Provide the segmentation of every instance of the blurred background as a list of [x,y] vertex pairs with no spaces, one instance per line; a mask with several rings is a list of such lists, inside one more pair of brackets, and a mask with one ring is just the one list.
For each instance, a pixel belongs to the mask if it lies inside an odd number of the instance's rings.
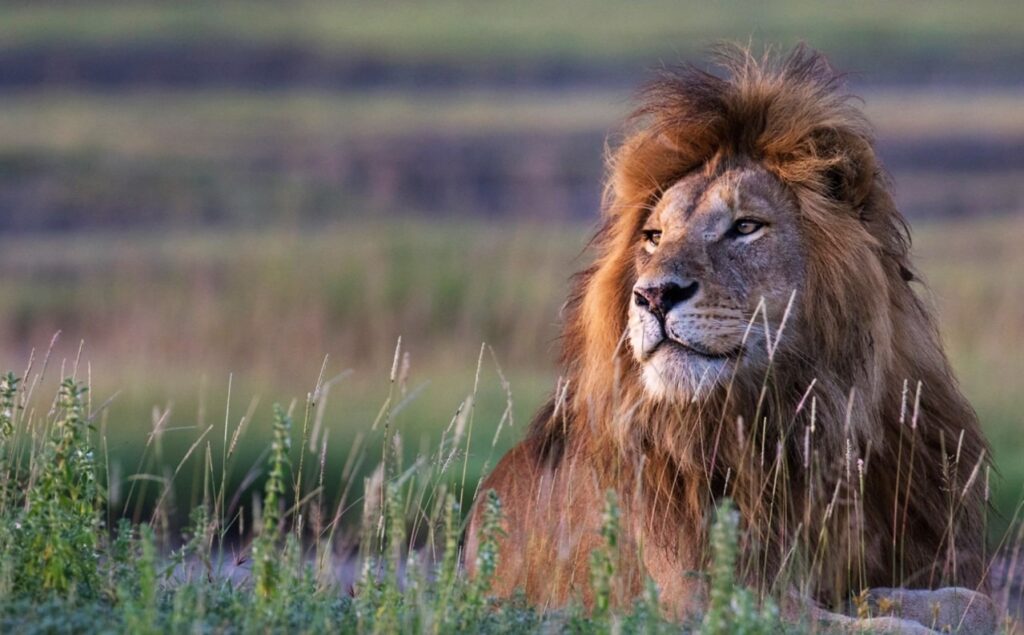
[[[46,383],[72,370],[91,382],[94,409],[113,397],[96,424],[107,438],[114,503],[137,470],[168,476],[203,431],[219,457],[223,424],[251,413],[232,477],[239,483],[267,444],[271,402],[303,402],[321,375],[332,382],[323,419],[331,481],[350,457],[380,441],[371,426],[388,394],[396,339],[401,336],[408,362],[395,421],[410,455],[431,447],[477,385],[468,473],[470,482],[521,435],[530,415],[555,383],[558,316],[570,273],[587,264],[583,248],[597,218],[604,146],[631,107],[631,93],[658,68],[688,60],[705,65],[707,48],[719,38],[787,47],[802,40],[826,52],[864,102],[902,209],[912,222],[918,263],[928,278],[952,361],[993,442],[1000,473],[992,475],[996,531],[1003,529],[1024,486],[1024,167],[1024,7],[1018,2],[679,2],[581,2],[341,1],[225,2],[19,2],[0,5],[0,367],[22,372],[34,353],[37,372],[56,332]],[[175,476],[178,519],[200,492],[202,449]],[[493,436],[508,402],[499,367],[511,387],[511,426]],[[157,444],[146,445],[155,420],[163,431]],[[146,495],[147,481],[131,481]]]

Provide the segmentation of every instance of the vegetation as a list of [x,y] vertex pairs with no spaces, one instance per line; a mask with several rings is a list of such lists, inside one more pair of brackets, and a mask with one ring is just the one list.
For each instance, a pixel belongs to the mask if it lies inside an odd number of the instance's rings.
[[[475,5],[462,2],[190,2],[167,4],[103,0],[84,4],[23,3],[1,6],[0,90],[0,369],[23,369],[0,377],[0,632],[585,631],[672,630],[659,620],[654,587],[632,608],[613,603],[618,516],[614,497],[604,509],[604,546],[591,556],[597,604],[543,615],[517,601],[497,607],[487,598],[487,572],[501,556],[485,541],[476,581],[461,573],[458,546],[478,480],[521,435],[530,416],[555,382],[558,317],[570,273],[586,266],[583,250],[600,194],[601,144],[629,107],[628,96],[649,67],[702,53],[715,38],[818,45],[856,75],[904,208],[927,216],[1019,212],[1021,96],[999,79],[1015,72],[1022,48],[1018,7],[1012,3],[941,1],[916,10],[880,1],[839,6],[799,0],[778,4],[657,2],[644,10],[617,1]],[[992,545],[1020,553],[1020,534],[1008,533],[1024,491],[1020,333],[1024,332],[1024,273],[1019,218],[919,223],[915,217],[916,252],[934,294],[950,356],[993,443],[997,470],[983,476],[993,504]],[[712,601],[704,622],[687,625],[708,632],[758,632],[777,625],[776,606],[737,585],[730,568],[738,532],[725,508],[716,527]],[[490,537],[497,533],[501,501],[487,496]]]
[[[129,476],[139,471],[162,475],[229,408],[233,424],[246,415],[246,434],[237,439],[237,464],[227,475],[231,488],[240,486],[273,436],[269,420],[254,415],[269,402],[303,394],[323,370],[327,398],[321,406],[321,428],[331,433],[326,462],[336,470],[347,463],[349,447],[375,442],[366,436],[386,394],[396,336],[402,335],[408,362],[396,389],[401,406],[393,415],[394,427],[406,437],[405,461],[434,446],[473,386],[481,341],[488,344],[473,404],[477,428],[468,457],[467,481],[471,483],[514,442],[555,381],[559,307],[566,294],[569,273],[586,265],[581,252],[589,228],[574,225],[492,224],[465,219],[430,223],[419,221],[350,224],[321,232],[275,231],[123,236],[12,236],[0,239],[0,266],[6,274],[0,293],[0,361],[5,367],[23,368],[34,345],[38,364],[59,329],[50,364],[81,357],[83,371],[92,370],[91,402],[111,404],[93,422],[110,437],[111,498],[136,521],[145,519],[158,495],[154,482],[134,482],[134,502],[125,508]],[[1002,534],[1024,489],[1018,379],[1024,372],[1016,338],[1024,327],[1024,260],[1014,244],[1021,223],[1011,219],[917,224],[914,249],[940,315],[940,324],[952,362],[993,443],[998,471],[991,474],[994,537]],[[202,456],[194,452],[180,469],[168,506],[173,525],[187,524],[190,506],[201,497]],[[329,496],[340,494],[337,477],[324,483]],[[510,406],[496,359],[514,397]],[[373,469],[368,461],[358,467],[359,479]]]
[[908,20],[908,10],[878,0],[854,5],[826,6],[807,0],[791,0],[770,6],[755,2],[709,4],[661,0],[642,9],[615,1],[559,3],[557,8],[536,0],[514,5],[487,5],[487,11],[463,0],[446,0],[425,5],[409,1],[376,5],[352,2],[305,1],[299,10],[267,2],[222,2],[213,7],[197,1],[172,5],[128,3],[108,0],[75,7],[41,5],[9,7],[0,16],[5,26],[5,40],[11,44],[160,42],[199,39],[266,44],[301,43],[321,51],[346,53],[385,52],[391,59],[456,59],[461,65],[486,60],[570,58],[620,62],[664,54],[666,49],[691,53],[709,39],[728,37],[746,39],[753,34],[774,42],[790,44],[799,36],[838,51],[880,53],[895,57],[945,50],[957,45],[976,54],[1002,46],[1020,48],[1017,7],[1006,2],[979,2],[969,10],[955,1],[935,2]]
[[[468,578],[458,563],[464,501],[473,495],[458,475],[473,425],[471,411],[460,411],[433,452],[407,465],[402,461],[401,436],[392,428],[398,373],[396,362],[389,392],[375,425],[387,442],[360,500],[328,500],[324,494],[326,435],[319,440],[311,428],[324,386],[319,383],[302,404],[272,407],[273,439],[259,469],[269,473],[247,516],[214,459],[219,449],[202,435],[185,453],[203,456],[202,497],[192,510],[190,524],[179,533],[168,526],[166,511],[159,503],[145,522],[114,521],[109,498],[109,438],[93,425],[103,408],[89,408],[88,387],[73,376],[63,380],[49,410],[44,367],[22,379],[8,372],[0,385],[0,627],[5,632],[257,633],[532,632],[672,632],[679,628],[661,618],[656,587],[648,578],[643,595],[630,605],[615,602],[620,527],[616,497],[609,491],[603,513],[602,544],[589,555],[594,598],[586,606],[579,597],[564,610],[540,611],[518,598],[501,603],[487,597],[501,554],[497,541],[502,532],[502,503],[492,490],[480,494],[483,516],[474,577]],[[762,597],[736,581],[742,529],[730,500],[723,501],[711,530],[711,570],[707,573],[709,600],[706,612],[684,624],[685,631],[713,635],[730,633],[823,632],[811,621],[791,616],[784,626],[778,606],[786,597]],[[243,428],[225,423],[219,455],[226,465],[231,462]],[[347,538],[340,522],[346,505],[361,507],[361,523]],[[162,498],[171,494],[171,477],[139,473],[132,479],[160,481]],[[858,613],[868,617],[872,608],[858,604]],[[356,460],[367,459],[366,449],[354,451]],[[301,412],[301,427],[294,424],[293,411]]]
[[[832,6],[801,0],[766,5],[758,2],[684,3],[661,0],[638,7],[610,1],[471,6],[462,1],[362,3],[307,0],[286,7],[262,1],[143,3],[105,0],[83,4],[25,3],[0,7],[4,28],[0,58],[0,186],[0,231],[45,231],[98,228],[306,226],[371,215],[425,213],[567,219],[591,214],[599,205],[602,143],[630,108],[629,95],[661,65],[700,60],[717,37],[787,46],[801,39],[820,47],[849,75],[883,141],[882,159],[899,179],[902,209],[918,216],[1014,212],[1019,203],[1021,118],[1015,80],[1018,60],[1024,51],[1015,4],[1002,2],[959,3],[945,0],[909,9],[878,1]],[[959,187],[955,197],[935,194],[954,181]]]
[[[661,620],[654,586],[632,609],[612,611],[607,590],[616,573],[614,553],[618,529],[615,499],[609,494],[604,534],[607,549],[593,554],[593,575],[603,592],[592,613],[578,601],[569,610],[544,616],[519,601],[496,604],[487,594],[500,557],[501,503],[493,491],[484,492],[481,543],[472,580],[459,569],[462,494],[448,484],[464,432],[457,424],[437,451],[448,459],[402,465],[395,434],[364,494],[357,555],[335,542],[345,498],[332,505],[323,496],[323,449],[316,479],[303,481],[303,462],[317,458],[306,446],[315,391],[304,405],[303,444],[292,448],[293,416],[280,406],[273,406],[273,438],[265,463],[269,472],[260,497],[253,497],[253,531],[244,529],[245,515],[226,502],[233,496],[214,464],[211,443],[190,447],[204,456],[203,499],[193,508],[190,525],[180,533],[170,531],[159,505],[147,522],[120,521],[108,526],[108,439],[92,425],[97,413],[86,405],[87,386],[71,377],[63,381],[51,410],[37,409],[46,399],[32,394],[46,383],[40,371],[27,383],[9,372],[0,385],[0,457],[3,461],[0,519],[0,627],[5,632],[255,633],[260,632],[532,632],[547,624],[588,632],[669,630]],[[738,625],[765,633],[778,621],[769,600],[759,612],[753,595],[734,584],[733,571],[738,538],[735,518],[726,506],[715,534],[716,565],[712,609],[700,632],[725,634]],[[392,407],[386,402],[381,412],[382,428],[387,436]],[[233,445],[242,430],[224,428]],[[234,448],[228,446],[222,458],[229,461]],[[738,601],[741,612],[725,616]]]
[[[320,226],[329,222],[404,217],[412,213],[476,217],[506,216],[559,222],[591,216],[599,205],[603,142],[630,109],[630,92],[651,74],[639,69],[629,83],[578,90],[504,89],[328,91],[318,90],[256,91],[224,86],[190,90],[155,88],[102,91],[47,86],[8,94],[0,104],[0,201],[0,231],[34,232],[85,229]],[[1022,171],[1017,142],[1024,134],[1017,91],[1005,88],[894,89],[856,88],[879,134],[883,161],[896,177],[903,211],[922,217],[1010,213],[1016,210]],[[955,181],[955,196],[939,195]]]

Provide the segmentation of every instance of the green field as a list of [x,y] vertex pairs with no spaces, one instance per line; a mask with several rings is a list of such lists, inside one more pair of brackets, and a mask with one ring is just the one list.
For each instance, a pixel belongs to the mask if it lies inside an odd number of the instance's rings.
[[[996,569],[1013,570],[1024,544],[1019,506],[1024,499],[1024,202],[1024,96],[1019,79],[1024,40],[1020,2],[826,3],[808,0],[627,3],[609,0],[549,2],[254,0],[155,2],[99,1],[3,3],[0,13],[0,371],[25,377],[16,390],[0,379],[0,632],[264,633],[275,632],[678,632],[660,619],[653,588],[631,608],[586,611],[580,603],[544,615],[518,602],[491,604],[485,579],[462,576],[457,552],[478,481],[516,441],[558,380],[559,314],[572,274],[590,263],[586,243],[597,222],[606,145],[617,143],[635,91],[659,68],[686,60],[705,65],[709,48],[721,39],[783,49],[802,41],[820,49],[843,71],[876,130],[878,154],[893,180],[897,206],[912,218],[915,254],[953,366],[991,441],[995,466],[985,487],[993,508],[988,526]],[[734,580],[738,528],[723,513],[716,530],[709,611],[684,627],[704,633],[818,632],[811,623],[777,620],[788,589],[757,596]],[[595,589],[612,577],[615,508],[605,510],[607,546],[591,554]],[[996,601],[1020,617],[1022,585],[994,577]]]
[[[8,237],[0,241],[0,267],[6,272],[0,328],[8,337],[0,363],[21,375],[30,354],[19,343],[37,345],[25,385],[27,406],[0,456],[34,474],[50,462],[26,457],[28,437],[34,452],[47,452],[46,430],[61,430],[61,408],[52,401],[58,377],[73,375],[88,388],[80,409],[92,426],[77,437],[89,443],[107,498],[98,512],[112,528],[122,514],[157,530],[108,544],[104,532],[89,534],[107,557],[78,571],[61,569],[85,600],[100,592],[106,601],[14,600],[0,611],[0,623],[14,629],[165,629],[257,632],[269,628],[372,630],[454,628],[522,631],[548,628],[664,630],[649,600],[625,614],[585,613],[578,607],[543,618],[517,603],[481,613],[481,590],[458,576],[436,587],[430,575],[445,576],[440,544],[458,537],[459,527],[443,532],[445,510],[434,497],[449,492],[466,507],[480,475],[523,434],[526,421],[556,380],[557,314],[569,273],[585,265],[586,226],[407,220],[401,222],[348,224],[328,230],[32,237]],[[916,230],[918,262],[929,281],[950,355],[993,443],[997,471],[990,484],[995,513],[989,524],[994,546],[1000,544],[1024,492],[1021,378],[1024,368],[1018,336],[1024,326],[1024,261],[1014,239],[1024,228],[1019,219],[921,224]],[[366,524],[364,485],[386,452],[396,488],[394,499],[418,549],[412,575],[418,590],[395,595],[403,549],[388,538],[381,587],[370,586],[348,554],[376,543]],[[291,449],[283,497],[294,501],[291,486],[304,493],[305,522],[313,523],[309,547],[261,529],[252,556],[288,543],[273,567],[249,563],[248,540],[259,523],[274,435],[273,402],[292,412]],[[50,598],[45,576],[21,579],[11,571],[44,571],[48,561],[14,538],[0,558],[0,582]],[[727,582],[728,595],[747,608],[704,618],[726,624],[706,632],[772,628],[775,618],[756,609],[749,592]],[[78,508],[57,503],[56,517],[35,518],[4,506],[0,514],[43,531]],[[185,578],[164,578],[155,552],[196,562]],[[334,530],[321,529],[325,512],[341,521]],[[55,533],[47,544],[63,548],[70,535]],[[208,580],[200,573],[208,559],[219,575]],[[357,600],[345,597],[345,584],[357,584]],[[64,332],[48,354],[52,328]],[[257,590],[227,581],[240,576]],[[403,337],[397,365],[394,354],[397,337]],[[29,487],[28,497],[47,494]]]
[[1020,51],[1019,8],[1013,2],[981,2],[968,5],[950,0],[913,8],[878,0],[853,4],[825,4],[803,0],[767,4],[759,2],[675,2],[661,0],[638,7],[622,2],[574,0],[553,5],[535,0],[510,4],[445,0],[427,4],[408,1],[393,3],[331,2],[315,0],[285,5],[269,2],[176,3],[172,5],[100,2],[68,6],[12,6],[0,12],[5,41],[12,44],[160,42],[186,39],[248,41],[264,44],[300,43],[338,52],[377,52],[385,57],[403,59],[442,58],[470,65],[476,60],[552,59],[560,57],[617,62],[700,51],[708,40],[725,37],[745,41],[752,36],[785,46],[806,38],[812,45],[825,46],[837,54],[869,52],[890,54],[981,53],[1008,49]]
[[[429,132],[436,135],[473,135],[518,132],[613,132],[634,106],[630,88],[607,87],[568,91],[468,89],[459,91],[378,89],[355,93],[305,89],[288,90],[282,93],[233,89],[205,89],[190,91],[144,88],[116,92],[46,89],[10,94],[0,106],[0,148],[4,151],[113,154],[133,159],[172,158],[216,159],[253,150],[259,144],[275,145],[328,144],[363,138],[384,138]],[[1018,115],[1021,90],[1011,87],[941,89],[925,87],[873,88],[859,94],[865,111],[882,139],[910,139],[951,135],[955,137],[1018,137],[1024,135],[1024,123]],[[638,86],[647,75],[639,73]]]
[[[584,91],[498,90],[422,91],[380,90],[351,93],[301,89],[275,92],[224,89],[178,90],[147,88],[113,91],[40,88],[13,94],[0,103],[0,207],[0,230],[42,232],[84,229],[234,227],[248,231],[262,227],[319,226],[411,215],[505,216],[540,221],[591,218],[598,208],[604,139],[616,140],[621,120],[632,106],[628,90],[607,88]],[[1006,87],[940,89],[875,88],[861,93],[866,112],[876,126],[883,159],[897,181],[897,196],[907,212],[928,216],[1016,213],[1024,170],[1017,151],[1024,136],[1024,119],[1018,116],[1020,92]]]
[[[78,377],[90,377],[94,405],[115,396],[102,416],[116,475],[127,479],[139,466],[139,452],[152,428],[154,408],[171,410],[164,424],[165,462],[172,465],[208,426],[240,418],[256,397],[261,405],[240,450],[239,480],[268,441],[267,404],[302,399],[314,388],[326,357],[325,378],[345,373],[330,389],[323,416],[323,430],[329,430],[329,465],[341,468],[358,438],[367,436],[387,393],[397,337],[410,357],[405,389],[410,398],[395,419],[410,457],[434,445],[473,388],[481,345],[486,344],[476,403],[477,434],[468,460],[471,480],[521,435],[529,417],[555,382],[559,307],[571,272],[584,266],[586,227],[573,225],[487,224],[467,220],[429,223],[410,219],[400,223],[348,225],[313,233],[287,231],[80,237],[13,237],[0,241],[0,266],[8,274],[1,298],[0,333],[6,333],[3,365],[18,371],[27,363],[26,341],[36,346],[37,365],[55,330],[63,330],[47,374],[55,381],[57,364],[69,368],[84,341]],[[994,443],[999,476],[991,483],[997,511],[994,528],[1003,530],[1024,490],[1019,383],[1024,367],[1018,335],[1024,327],[1024,259],[1013,243],[1022,228],[1018,219],[923,224],[916,233],[918,261],[930,283],[950,356]],[[202,465],[195,456],[176,479],[183,516],[198,487],[191,477]],[[507,405],[498,368],[510,381],[513,420],[494,445],[494,431]],[[145,471],[164,470],[147,456]]]

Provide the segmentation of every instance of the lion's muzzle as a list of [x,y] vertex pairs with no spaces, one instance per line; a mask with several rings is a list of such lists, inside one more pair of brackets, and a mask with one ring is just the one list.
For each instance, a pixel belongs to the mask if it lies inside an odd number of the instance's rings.
[[714,289],[692,279],[664,273],[655,277],[642,276],[632,290],[632,301],[629,308],[629,340],[636,358],[642,364],[645,384],[656,395],[696,396],[717,383],[734,359],[740,357],[747,320],[745,312]]
[[635,287],[633,293],[635,305],[650,312],[663,323],[667,315],[676,305],[688,301],[696,295],[699,285],[696,281],[684,280],[678,282],[673,279],[643,287],[639,286]]

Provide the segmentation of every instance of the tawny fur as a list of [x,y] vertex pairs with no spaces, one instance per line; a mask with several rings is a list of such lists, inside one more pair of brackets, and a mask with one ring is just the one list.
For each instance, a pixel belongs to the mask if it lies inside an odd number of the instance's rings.
[[[871,586],[982,586],[984,577],[983,486],[988,450],[973,411],[959,390],[909,258],[909,233],[875,157],[870,128],[822,56],[801,46],[784,58],[726,50],[722,77],[690,67],[666,74],[647,89],[621,143],[610,155],[602,225],[592,243],[596,263],[576,276],[566,310],[560,387],[535,418],[526,440],[507,455],[480,488],[497,490],[506,513],[494,591],[501,597],[522,587],[531,601],[542,606],[561,605],[574,596],[588,601],[588,552],[598,545],[603,492],[614,489],[623,511],[618,601],[628,601],[652,577],[668,614],[683,617],[701,605],[707,559],[706,539],[716,500],[728,495],[737,503],[744,531],[740,576],[764,592],[797,591],[831,605]],[[691,171],[724,161],[754,161],[777,177],[796,199],[807,253],[805,281],[784,336],[793,344],[775,358],[769,375],[739,376],[698,403],[673,407],[645,396],[638,366],[622,342],[635,272],[633,255],[646,214],[660,193]],[[477,544],[478,509],[468,535],[467,561],[471,569]]]

